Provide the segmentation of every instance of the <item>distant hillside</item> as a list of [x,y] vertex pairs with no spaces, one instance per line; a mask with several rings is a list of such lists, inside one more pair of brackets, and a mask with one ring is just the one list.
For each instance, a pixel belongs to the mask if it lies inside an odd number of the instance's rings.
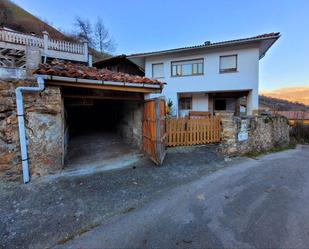
[[309,110],[309,106],[307,104],[307,106],[303,104],[289,101],[287,100],[276,98],[269,97],[261,95],[259,97],[259,104],[262,109],[267,107],[267,108],[278,111],[304,111]]
[[[43,31],[46,30],[52,38],[57,39],[73,41],[72,38],[62,33],[56,29],[33,15],[20,7],[14,3],[8,0],[0,0],[0,27],[5,27],[21,32],[29,34],[34,33],[41,36]],[[111,55],[106,54],[102,54],[95,50],[90,49],[90,51],[93,55],[93,60],[95,61],[103,59]]]
[[49,25],[20,7],[8,0],[0,0],[0,26],[4,26],[11,29],[25,33],[34,33],[38,35],[42,35],[42,31],[46,30],[49,32],[50,36],[56,39],[67,39],[68,37]]
[[261,93],[262,95],[274,98],[283,99],[293,102],[296,102],[301,103],[307,105],[309,105],[309,87],[292,87],[290,88],[283,88],[272,91],[267,92],[263,92]]

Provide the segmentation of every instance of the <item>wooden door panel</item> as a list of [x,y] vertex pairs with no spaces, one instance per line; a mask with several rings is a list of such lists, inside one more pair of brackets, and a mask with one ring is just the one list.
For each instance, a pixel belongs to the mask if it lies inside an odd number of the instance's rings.
[[144,104],[143,129],[143,148],[146,154],[148,154],[151,159],[158,165],[162,165],[166,152],[166,126],[165,122],[166,122],[165,118],[166,114],[165,109],[165,100],[162,98],[157,98],[155,99],[146,100]]

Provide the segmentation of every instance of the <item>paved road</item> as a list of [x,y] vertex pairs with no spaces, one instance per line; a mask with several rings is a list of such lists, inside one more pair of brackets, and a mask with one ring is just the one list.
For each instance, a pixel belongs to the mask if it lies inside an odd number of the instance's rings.
[[168,194],[140,209],[112,219],[108,223],[96,228],[59,247],[62,248],[191,248],[309,248],[309,146],[300,146],[296,149],[263,156],[256,159],[249,159],[200,179],[172,190]]

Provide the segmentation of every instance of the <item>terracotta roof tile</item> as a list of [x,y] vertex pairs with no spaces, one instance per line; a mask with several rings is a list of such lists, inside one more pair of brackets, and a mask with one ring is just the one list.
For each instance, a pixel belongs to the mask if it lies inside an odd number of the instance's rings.
[[34,72],[34,74],[59,76],[75,78],[86,79],[90,79],[108,81],[118,82],[139,83],[146,83],[159,85],[163,86],[163,83],[159,81],[135,75],[131,75],[119,72],[115,72],[105,69],[98,69],[94,67],[90,67],[76,64],[69,62],[52,61],[54,62],[44,64],[40,64],[38,68]]

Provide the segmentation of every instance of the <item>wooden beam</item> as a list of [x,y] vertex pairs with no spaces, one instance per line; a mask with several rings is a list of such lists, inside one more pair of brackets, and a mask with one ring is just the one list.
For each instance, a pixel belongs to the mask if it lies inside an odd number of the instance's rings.
[[213,92],[209,93],[208,92],[209,96],[217,98],[225,98],[234,97],[236,98],[246,96],[248,95],[249,91],[227,91],[223,92]]
[[137,101],[141,101],[144,99],[140,97],[136,97],[118,96],[103,96],[79,95],[68,94],[64,94],[63,97],[67,98],[82,99],[99,99],[116,100],[122,100]]
[[47,85],[64,86],[82,88],[94,89],[109,90],[127,92],[149,93],[161,93],[161,89],[148,88],[142,87],[120,86],[108,85],[101,85],[82,83],[74,83],[76,82],[69,83],[65,82],[53,81],[47,80],[46,83]]

